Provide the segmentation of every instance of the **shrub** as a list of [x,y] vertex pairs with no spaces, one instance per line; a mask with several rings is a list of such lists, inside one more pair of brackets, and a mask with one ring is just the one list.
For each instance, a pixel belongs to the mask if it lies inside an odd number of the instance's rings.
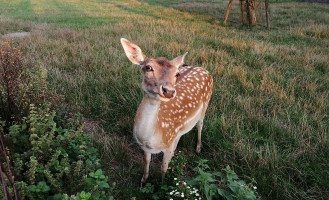
[[28,114],[30,104],[39,104],[45,102],[50,102],[54,105],[59,105],[62,101],[62,96],[52,94],[47,87],[47,70],[39,63],[30,58],[23,59],[20,50],[12,46],[10,41],[5,41],[0,43],[0,120],[4,120],[6,124],[5,131],[7,131],[8,127]]
[[183,200],[187,199],[191,200],[200,199],[207,199],[207,200],[220,198],[230,200],[255,200],[260,199],[256,191],[256,186],[252,185],[256,182],[253,180],[247,184],[244,180],[240,180],[234,171],[228,166],[220,172],[209,172],[209,167],[207,164],[208,161],[202,159],[195,162],[198,166],[194,168],[195,175],[191,176],[186,176],[186,164],[189,160],[185,153],[180,152],[173,157],[169,165],[168,172],[167,170],[165,181],[158,189],[150,183],[147,183],[141,190],[146,196],[156,200],[159,199],[167,199],[176,200],[181,199]]
[[257,195],[256,191],[257,187],[252,184],[256,182],[253,179],[251,183],[247,184],[244,180],[240,180],[235,172],[228,166],[221,170],[224,172],[208,172],[209,168],[207,164],[207,160],[201,160],[197,162],[198,166],[193,170],[197,173],[195,177],[191,178],[188,183],[195,186],[199,188],[202,195],[204,197],[208,200],[212,199],[216,199],[220,197],[230,200],[236,199],[241,200],[254,200],[261,199]]
[[22,199],[110,199],[109,194],[112,189],[108,183],[108,178],[101,169],[101,165],[97,156],[97,151],[91,144],[90,136],[82,133],[82,127],[73,126],[69,128],[58,127],[54,119],[56,115],[55,111],[51,111],[50,104],[44,104],[38,108],[31,104],[28,117],[24,118],[20,124],[10,126],[9,131],[5,136],[6,141],[11,150],[11,158],[15,164],[14,169],[16,185]]
[[17,90],[19,89],[19,85],[21,81],[21,76],[23,69],[23,65],[21,57],[20,52],[17,48],[12,48],[8,41],[0,44],[0,109],[1,117],[8,122],[12,121],[12,116],[16,114],[16,116],[18,111],[17,106],[16,99],[18,95]]

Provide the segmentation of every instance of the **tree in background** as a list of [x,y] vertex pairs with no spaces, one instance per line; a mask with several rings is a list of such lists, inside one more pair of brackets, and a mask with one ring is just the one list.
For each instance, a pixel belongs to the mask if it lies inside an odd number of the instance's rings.
[[[249,25],[255,25],[257,24],[256,13],[256,4],[255,0],[240,0],[240,15],[242,24],[244,25],[248,24]],[[269,9],[269,0],[265,0],[265,6],[266,22],[268,30],[270,28]],[[232,6],[233,0],[230,0],[227,8],[223,22],[225,24],[227,24],[227,20]]]
[[247,17],[249,25],[255,25],[257,21],[256,18],[255,4],[255,0],[246,0],[246,5]]

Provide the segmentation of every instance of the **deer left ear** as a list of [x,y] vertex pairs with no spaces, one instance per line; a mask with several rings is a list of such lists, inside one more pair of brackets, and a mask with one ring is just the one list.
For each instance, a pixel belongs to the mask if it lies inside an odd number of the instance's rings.
[[172,61],[171,59],[171,62],[174,66],[178,68],[184,64],[184,60],[186,55],[187,55],[188,52],[186,52],[186,53],[173,59]]

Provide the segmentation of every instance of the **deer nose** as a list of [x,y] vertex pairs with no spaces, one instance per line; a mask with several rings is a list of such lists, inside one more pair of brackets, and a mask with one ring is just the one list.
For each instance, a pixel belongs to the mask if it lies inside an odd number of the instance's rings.
[[176,93],[175,89],[170,87],[163,86],[161,87],[163,95],[167,98],[171,98],[175,97],[175,93]]

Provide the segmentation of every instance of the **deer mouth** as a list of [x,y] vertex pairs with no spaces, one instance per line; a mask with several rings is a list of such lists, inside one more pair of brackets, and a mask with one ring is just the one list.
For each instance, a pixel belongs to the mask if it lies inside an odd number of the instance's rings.
[[147,93],[149,97],[154,98],[154,99],[166,102],[170,101],[170,100],[174,98],[169,98],[165,96],[158,93],[154,93],[146,92]]
[[161,93],[161,92],[156,91],[152,91],[144,90],[144,91],[150,98],[154,98],[153,99],[162,101],[167,102],[174,98],[175,97],[168,97],[162,94]]
[[158,87],[148,88],[144,86],[142,86],[142,88],[147,95],[151,98],[162,101],[167,102],[176,97],[176,91],[174,87],[166,87],[162,85]]

